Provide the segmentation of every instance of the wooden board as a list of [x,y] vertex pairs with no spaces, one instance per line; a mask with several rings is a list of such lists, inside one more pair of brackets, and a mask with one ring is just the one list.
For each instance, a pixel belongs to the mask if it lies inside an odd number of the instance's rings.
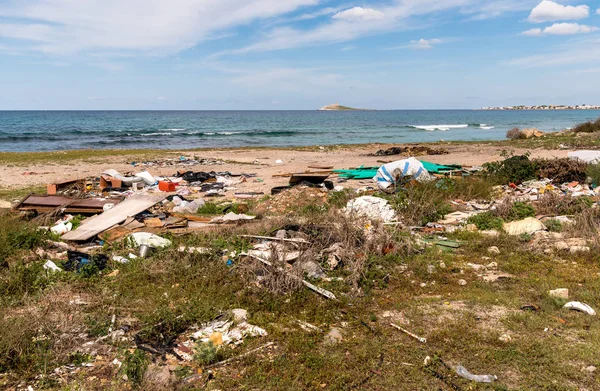
[[163,222],[158,218],[148,218],[144,220],[144,223],[146,227],[155,228],[159,228],[163,226]]
[[130,230],[121,226],[116,226],[98,235],[100,239],[101,239],[107,242],[113,242],[118,240],[126,236],[130,235],[133,231]]
[[63,235],[63,240],[78,241],[83,241],[88,240],[112,227],[125,221],[127,217],[136,215],[162,201],[167,196],[163,195],[150,196],[148,195],[133,195],[128,198],[111,209],[92,219],[86,220],[76,229]]
[[75,214],[79,213],[86,214],[90,214],[101,213],[105,204],[117,204],[122,200],[119,198],[103,199],[97,198],[77,199],[55,195],[40,195],[30,194],[12,209],[14,210],[25,211],[36,211],[42,213],[56,210],[58,208],[63,208],[65,212]]

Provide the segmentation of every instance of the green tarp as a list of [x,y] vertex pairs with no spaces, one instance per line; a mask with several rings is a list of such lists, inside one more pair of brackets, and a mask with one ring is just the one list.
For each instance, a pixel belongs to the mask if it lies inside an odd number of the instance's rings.
[[[376,176],[379,167],[364,167],[362,166],[357,168],[345,170],[335,170],[334,173],[336,173],[342,178],[353,179],[357,180],[364,179],[370,179]],[[428,172],[434,174],[442,174],[450,171],[461,170],[463,166],[457,165],[441,165],[425,161],[420,161]]]

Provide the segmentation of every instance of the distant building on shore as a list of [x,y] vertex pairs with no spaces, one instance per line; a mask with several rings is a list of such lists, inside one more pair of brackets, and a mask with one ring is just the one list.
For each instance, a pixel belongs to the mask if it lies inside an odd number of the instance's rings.
[[515,106],[506,106],[488,107],[484,107],[480,110],[600,110],[600,105],[590,105],[585,104],[581,105],[539,105],[529,106],[525,105]]

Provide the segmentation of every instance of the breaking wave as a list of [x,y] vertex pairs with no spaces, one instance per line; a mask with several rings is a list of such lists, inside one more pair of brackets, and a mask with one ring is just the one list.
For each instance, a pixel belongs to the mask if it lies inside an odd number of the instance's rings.
[[467,128],[470,126],[467,124],[460,124],[458,125],[411,125],[410,127],[412,128],[424,130],[429,131],[448,131],[452,129]]

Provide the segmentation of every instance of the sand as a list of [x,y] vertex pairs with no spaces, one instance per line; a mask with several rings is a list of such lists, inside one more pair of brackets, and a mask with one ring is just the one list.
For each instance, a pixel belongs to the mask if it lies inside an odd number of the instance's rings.
[[[112,168],[122,173],[137,172],[146,169],[152,174],[160,176],[173,176],[177,170],[183,169],[197,171],[228,171],[234,173],[253,173],[264,182],[251,180],[238,186],[239,191],[262,191],[269,195],[271,187],[286,185],[289,179],[274,177],[272,175],[307,171],[309,165],[333,166],[336,170],[360,166],[379,166],[378,160],[400,160],[402,156],[388,156],[380,157],[366,156],[379,150],[398,145],[384,145],[378,144],[343,148],[332,150],[315,148],[314,150],[272,149],[232,149],[201,151],[169,151],[169,157],[188,156],[223,159],[234,162],[221,165],[208,165],[156,167],[132,166],[127,161],[135,160],[122,151],[115,151],[115,155],[103,158],[99,161],[73,161],[66,163],[49,163],[15,166],[8,164],[0,165],[0,189],[12,189],[25,188],[74,179],[97,176],[104,170]],[[454,144],[434,147],[447,149],[450,153],[446,155],[420,156],[418,157],[435,163],[444,164],[479,165],[487,162],[501,159],[500,153],[506,148],[483,144]],[[540,149],[532,150],[514,149],[515,154],[530,152],[532,158],[566,157],[569,150],[546,150]],[[372,181],[349,181],[344,186],[359,187],[368,184],[372,185]],[[156,152],[156,159],[164,158],[165,152]],[[276,164],[276,160],[282,160],[283,164]]]

